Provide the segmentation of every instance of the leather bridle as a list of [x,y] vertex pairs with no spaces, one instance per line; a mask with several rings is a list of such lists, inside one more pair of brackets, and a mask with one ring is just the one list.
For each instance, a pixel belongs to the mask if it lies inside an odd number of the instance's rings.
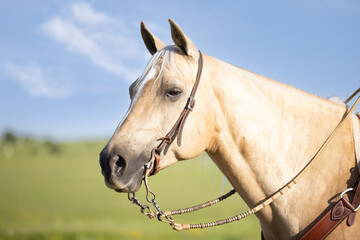
[[[181,147],[182,130],[183,132],[184,125],[189,114],[193,109],[195,105],[195,95],[197,91],[200,80],[203,67],[203,57],[201,52],[199,50],[198,68],[194,85],[188,98],[186,104],[179,117],[169,132],[163,137],[159,138],[160,144],[156,147],[152,149],[150,158],[148,162],[144,165],[145,170],[144,174],[143,179],[146,189],[146,200],[154,206],[157,212],[153,212],[149,206],[145,204],[143,204],[136,198],[135,193],[128,193],[128,199],[132,202],[140,207],[141,213],[151,218],[157,217],[159,221],[168,223],[175,229],[179,224],[175,223],[173,217],[170,215],[179,214],[177,213],[172,213],[168,211],[163,212],[160,207],[156,201],[156,196],[150,189],[148,182],[148,177],[155,174],[159,172],[160,168],[159,164],[160,160],[161,153],[163,153],[166,147],[170,146],[177,136],[177,145]],[[235,191],[231,191],[231,194],[224,195],[218,199],[211,200],[207,207],[214,204],[225,199],[229,196],[235,193]]]
[[[143,178],[146,189],[146,200],[154,206],[157,212],[152,211],[148,205],[143,204],[136,198],[135,193],[128,193],[128,200],[139,206],[142,213],[151,219],[157,217],[159,221],[165,222],[170,224],[174,230],[185,230],[192,229],[213,227],[240,220],[259,211],[269,205],[289,190],[298,183],[310,165],[318,159],[324,150],[329,144],[346,120],[348,119],[355,108],[360,101],[360,97],[358,97],[354,104],[345,114],[343,118],[325,141],[316,154],[312,157],[308,163],[292,180],[268,197],[264,199],[258,204],[251,209],[245,212],[232,217],[212,222],[196,224],[179,224],[175,222],[172,216],[178,214],[183,214],[199,210],[213,205],[223,200],[236,193],[234,189],[222,196],[204,203],[191,207],[177,210],[167,211],[162,211],[156,200],[156,195],[150,190],[148,182],[148,177],[159,172],[160,168],[159,164],[161,153],[164,153],[165,148],[170,146],[177,136],[177,145],[181,147],[181,141],[182,133],[186,119],[195,106],[195,97],[201,76],[203,65],[203,59],[202,54],[199,50],[198,68],[195,82],[186,104],[179,117],[169,132],[163,137],[159,138],[160,144],[152,149],[150,159],[144,166],[145,170]],[[349,214],[353,214],[353,219],[356,211],[360,208],[359,204],[360,200],[354,200],[354,207],[349,210]],[[355,194],[360,198],[360,188],[356,183],[356,187],[344,191],[342,195],[348,191],[353,191],[357,189]],[[347,103],[360,92],[359,89],[344,102]],[[347,215],[339,221],[333,224],[339,224]],[[339,201],[340,203],[344,202],[343,197]],[[311,231],[310,238],[313,236]],[[329,229],[331,233],[333,228]],[[317,228],[314,232],[318,232]],[[308,237],[306,233],[304,236]]]
[[195,105],[195,96],[200,81],[203,65],[203,59],[202,54],[199,50],[198,68],[197,72],[196,79],[191,92],[186,104],[179,117],[169,132],[163,137],[159,138],[160,144],[156,147],[152,149],[150,158],[145,167],[146,168],[145,175],[149,176],[154,175],[159,172],[160,168],[159,164],[160,160],[160,154],[164,151],[166,147],[170,146],[173,141],[177,136],[177,146],[181,146],[182,133],[184,126],[186,120],[189,114],[193,109]]

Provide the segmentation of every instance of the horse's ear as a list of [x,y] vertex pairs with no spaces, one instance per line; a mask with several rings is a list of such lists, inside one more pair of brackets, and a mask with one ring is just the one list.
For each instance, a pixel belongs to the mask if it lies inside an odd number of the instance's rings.
[[172,38],[176,46],[180,48],[183,52],[185,55],[190,56],[195,60],[197,60],[199,55],[198,50],[194,44],[192,43],[190,39],[186,37],[186,36],[178,25],[171,19],[169,19],[169,21],[171,28],[171,32]]
[[141,34],[144,42],[148,50],[152,55],[166,46],[161,40],[151,33],[147,27],[144,22],[141,22]]

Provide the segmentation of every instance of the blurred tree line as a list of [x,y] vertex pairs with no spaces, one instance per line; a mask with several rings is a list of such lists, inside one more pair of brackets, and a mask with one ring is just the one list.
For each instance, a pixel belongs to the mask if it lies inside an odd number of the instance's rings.
[[17,150],[18,146],[22,146],[28,149],[34,155],[38,153],[40,149],[44,148],[50,154],[59,154],[61,151],[61,147],[59,143],[53,141],[48,139],[44,140],[40,140],[27,136],[21,136],[14,133],[13,131],[7,130],[2,134],[1,141],[2,150],[5,156],[9,158],[11,158]]

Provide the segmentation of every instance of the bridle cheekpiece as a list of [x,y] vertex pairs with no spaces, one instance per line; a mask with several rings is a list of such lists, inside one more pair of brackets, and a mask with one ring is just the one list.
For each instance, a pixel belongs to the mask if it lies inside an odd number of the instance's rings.
[[198,68],[195,82],[189,97],[185,106],[176,122],[169,132],[165,136],[158,139],[158,141],[161,141],[159,145],[151,150],[151,155],[149,161],[145,165],[145,171],[144,178],[149,176],[154,175],[159,172],[160,168],[159,164],[160,160],[160,154],[164,151],[166,147],[170,146],[177,136],[177,146],[181,146],[182,133],[184,126],[186,120],[190,112],[194,109],[195,103],[195,97],[201,76],[203,65],[203,59],[202,54],[199,50]]

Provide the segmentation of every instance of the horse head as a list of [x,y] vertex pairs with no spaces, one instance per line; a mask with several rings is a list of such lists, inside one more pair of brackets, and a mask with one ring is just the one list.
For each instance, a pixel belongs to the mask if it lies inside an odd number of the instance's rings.
[[[166,46],[163,42],[150,32],[142,21],[141,26],[141,34],[145,44],[152,56],[142,75],[130,86],[129,91],[131,102],[128,110],[109,141],[100,154],[100,162],[106,185],[110,188],[120,192],[136,192],[140,187],[145,171],[145,165],[149,160],[153,149],[159,144],[158,139],[164,136],[171,129],[185,105],[193,87],[196,78],[198,67],[199,52],[195,45],[185,35],[179,26],[170,19],[171,33],[175,45]],[[195,99],[202,104],[196,105],[187,120],[182,134],[183,138],[182,145],[168,144],[161,155],[160,168],[162,169],[173,164],[178,161],[195,157],[205,150],[210,143],[210,135],[214,126],[212,113],[208,112],[209,100],[209,94],[211,90],[203,79]]]

